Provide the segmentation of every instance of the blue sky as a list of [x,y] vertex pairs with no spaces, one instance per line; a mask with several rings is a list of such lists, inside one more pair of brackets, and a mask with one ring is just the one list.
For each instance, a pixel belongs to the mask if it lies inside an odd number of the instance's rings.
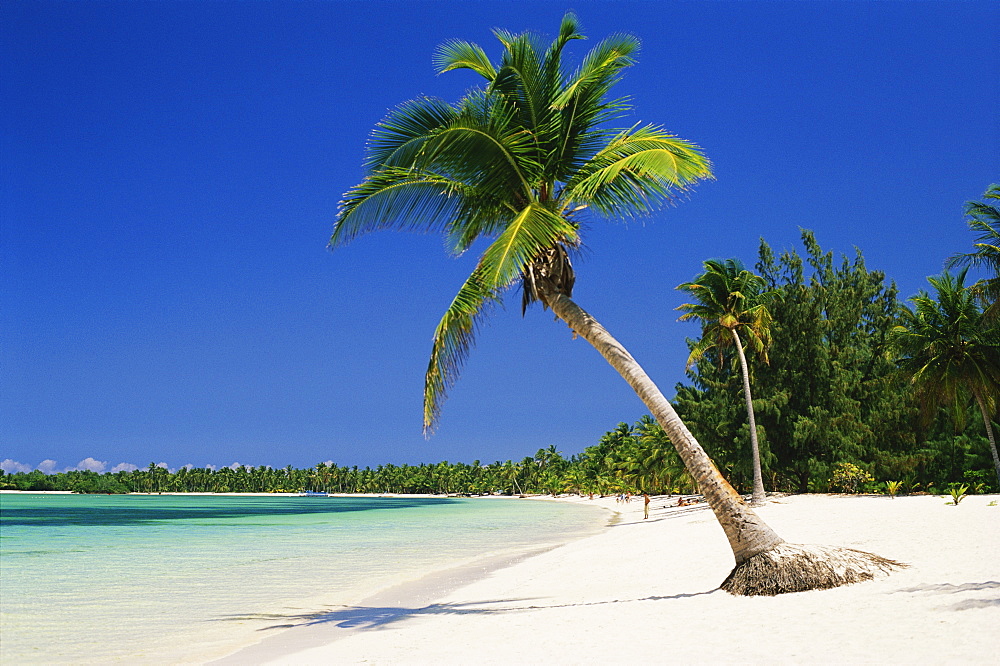
[[565,10],[575,9],[591,42],[573,44],[573,57],[610,32],[628,32],[642,39],[643,50],[617,92],[632,97],[635,112],[618,123],[655,122],[702,146],[714,163],[717,180],[700,185],[687,201],[637,222],[591,226],[586,257],[578,263],[577,300],[620,338],[669,396],[683,376],[686,338],[698,329],[676,321],[677,285],[694,277],[706,258],[735,256],[752,265],[761,236],[777,249],[798,247],[799,227],[813,229],[824,248],[852,255],[854,246],[910,296],[954,253],[970,247],[961,207],[1000,179],[1000,4],[991,2],[40,2],[4,2],[0,24],[2,223],[0,230],[0,461],[48,470],[133,464],[310,466],[329,459],[341,465],[518,459],[550,444],[571,455],[596,442],[606,430],[646,413],[639,400],[595,352],[538,308],[521,319],[516,295],[485,329],[430,441],[421,436],[421,384],[435,324],[475,262],[474,255],[451,259],[436,236],[373,234],[333,253],[325,248],[340,195],[360,179],[365,141],[374,124],[394,105],[422,94],[453,101],[477,81],[469,71],[435,75],[431,61],[435,46],[453,37],[476,41],[496,56],[492,27],[554,33]]

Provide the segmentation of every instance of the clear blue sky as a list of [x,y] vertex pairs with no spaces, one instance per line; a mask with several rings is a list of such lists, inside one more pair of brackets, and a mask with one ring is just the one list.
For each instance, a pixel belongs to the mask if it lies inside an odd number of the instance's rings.
[[437,435],[425,442],[421,433],[421,384],[435,324],[476,259],[450,259],[436,236],[375,234],[332,253],[325,248],[340,195],[359,180],[366,136],[388,108],[421,94],[455,100],[477,80],[468,71],[435,76],[431,60],[435,45],[455,37],[479,42],[496,56],[492,27],[554,33],[565,10],[575,9],[592,41],[614,32],[633,33],[644,49],[618,91],[633,98],[635,114],[620,123],[655,122],[702,146],[714,163],[717,180],[700,185],[689,200],[638,223],[593,225],[578,272],[576,299],[622,340],[669,396],[683,376],[685,337],[698,334],[695,325],[676,323],[677,284],[693,278],[705,258],[737,256],[752,265],[761,235],[776,249],[798,247],[799,227],[814,229],[823,248],[851,254],[855,246],[911,296],[951,253],[971,247],[961,208],[1000,178],[1000,4],[993,2],[173,2],[41,2],[26,0],[0,6],[0,68],[2,191],[0,250],[0,459],[50,469],[150,464],[310,466],[329,459],[341,465],[518,459],[550,444],[567,454],[580,452],[620,421],[634,421],[646,410],[595,351],[538,308],[522,320],[516,298],[492,320],[446,405]]

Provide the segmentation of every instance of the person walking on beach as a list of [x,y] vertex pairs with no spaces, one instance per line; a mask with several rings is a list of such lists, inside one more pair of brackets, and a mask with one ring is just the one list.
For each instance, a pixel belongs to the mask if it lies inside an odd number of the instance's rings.
[[648,493],[644,493],[644,519],[648,519],[649,514],[649,510],[650,498]]

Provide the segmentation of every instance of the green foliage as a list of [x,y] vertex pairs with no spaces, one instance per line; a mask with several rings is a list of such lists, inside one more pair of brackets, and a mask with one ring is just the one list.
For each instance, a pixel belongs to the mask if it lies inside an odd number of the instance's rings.
[[0,479],[0,488],[16,490],[56,490],[86,493],[236,492],[251,493],[291,493],[309,491],[345,493],[506,494],[566,492],[566,479],[584,469],[578,460],[565,458],[551,445],[518,462],[495,462],[486,466],[475,460],[472,464],[443,462],[417,465],[379,465],[374,468],[342,467],[333,464],[321,463],[310,469],[237,466],[216,469],[183,467],[174,471],[152,464],[144,469],[102,474],[86,471],[46,475],[39,471],[6,475]]
[[580,458],[579,465],[584,470],[585,486],[588,492],[596,492],[603,495],[624,492],[660,494],[693,491],[694,484],[664,430],[647,414],[632,426],[622,423],[602,437],[598,444],[587,448]]
[[833,488],[841,492],[850,493],[855,493],[862,492],[866,486],[874,481],[874,477],[866,470],[852,463],[846,462],[836,463],[833,468],[832,483]]
[[964,481],[968,484],[975,494],[985,494],[1000,491],[996,486],[996,477],[985,470],[966,470],[963,474]]
[[903,482],[898,480],[894,481],[886,481],[885,484],[886,491],[892,499],[899,493],[903,486]]

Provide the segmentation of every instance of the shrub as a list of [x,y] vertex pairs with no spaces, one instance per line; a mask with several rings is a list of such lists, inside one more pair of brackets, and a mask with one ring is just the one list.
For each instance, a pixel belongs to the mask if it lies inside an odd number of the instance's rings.
[[874,477],[868,472],[862,468],[852,463],[842,462],[834,465],[833,470],[832,487],[836,490],[847,493],[858,493],[866,484],[874,483]]

